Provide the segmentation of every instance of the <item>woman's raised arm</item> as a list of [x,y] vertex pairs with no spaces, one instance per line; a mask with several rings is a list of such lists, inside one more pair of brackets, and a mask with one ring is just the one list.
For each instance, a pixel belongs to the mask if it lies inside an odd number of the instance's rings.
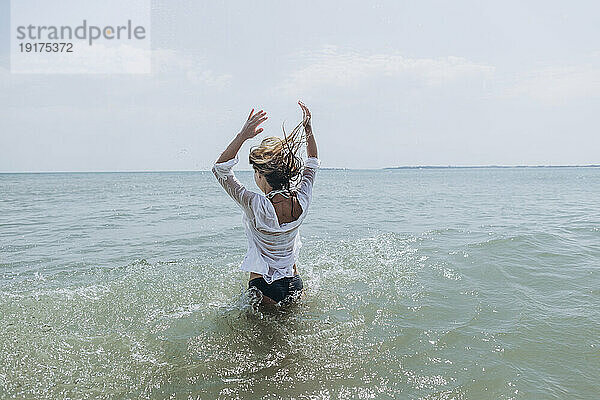
[[236,177],[232,169],[234,165],[238,162],[237,153],[244,142],[262,132],[262,128],[256,129],[258,125],[267,119],[265,111],[261,111],[253,115],[254,110],[253,108],[247,121],[242,129],[230,143],[213,166],[212,171],[215,176],[221,185],[226,191],[251,218],[252,214],[252,203],[256,194],[246,189]]
[[306,134],[307,152],[308,157],[318,158],[317,145],[312,131],[311,120],[311,114],[308,108],[300,101],[298,102],[303,112],[303,123],[305,130]]
[[311,201],[312,195],[312,189],[316,173],[319,167],[320,163],[318,159],[317,145],[312,131],[311,120],[311,114],[307,107],[300,101],[298,103],[302,109],[303,113],[303,124],[306,132],[307,152],[308,159],[306,161],[299,186],[298,192],[298,198],[304,210],[307,208]]
[[254,137],[263,131],[263,128],[256,129],[259,125],[267,119],[266,113],[262,110],[253,115],[255,109],[252,109],[248,118],[242,129],[223,152],[216,162],[217,163],[222,163],[230,160],[234,158],[245,141]]

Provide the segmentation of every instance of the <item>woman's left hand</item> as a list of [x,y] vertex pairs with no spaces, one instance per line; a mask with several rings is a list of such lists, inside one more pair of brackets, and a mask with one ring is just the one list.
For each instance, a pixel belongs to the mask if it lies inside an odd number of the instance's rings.
[[254,137],[262,132],[264,128],[255,129],[268,118],[263,110],[261,110],[254,115],[254,109],[252,109],[249,116],[240,133],[244,139],[249,139]]

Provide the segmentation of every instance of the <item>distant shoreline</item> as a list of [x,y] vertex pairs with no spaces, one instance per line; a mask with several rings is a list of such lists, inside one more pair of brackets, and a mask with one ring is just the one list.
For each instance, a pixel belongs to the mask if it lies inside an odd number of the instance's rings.
[[[522,165],[510,166],[498,165],[476,166],[437,166],[433,165],[417,166],[405,166],[374,168],[343,168],[321,167],[321,170],[337,171],[368,170],[374,171],[381,170],[403,170],[426,169],[504,169],[547,168],[600,168],[600,164],[587,164],[585,165]],[[210,170],[129,170],[120,171],[115,171],[0,171],[0,175],[19,174],[82,174],[103,173],[107,174],[116,173],[185,173],[210,172]],[[252,170],[236,170],[239,172],[252,172]]]
[[385,170],[402,169],[489,169],[493,168],[497,169],[516,168],[596,168],[600,167],[600,164],[589,164],[585,165],[519,165],[511,166],[497,165],[475,166],[409,166],[387,167],[381,168]]

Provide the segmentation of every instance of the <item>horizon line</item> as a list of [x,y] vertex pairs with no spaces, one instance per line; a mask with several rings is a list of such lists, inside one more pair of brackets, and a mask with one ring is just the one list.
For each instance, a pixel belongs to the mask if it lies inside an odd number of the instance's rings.
[[[505,165],[492,164],[488,165],[423,165],[401,166],[370,168],[325,167],[319,168],[322,170],[383,170],[406,169],[496,169],[519,168],[600,168],[600,164],[572,164],[552,165],[548,164],[528,165]],[[92,170],[78,171],[74,170],[68,171],[0,171],[0,174],[53,174],[76,173],[169,173],[192,172],[211,172],[211,169],[205,169],[193,170],[188,170]],[[239,172],[251,172],[251,169],[238,169]]]

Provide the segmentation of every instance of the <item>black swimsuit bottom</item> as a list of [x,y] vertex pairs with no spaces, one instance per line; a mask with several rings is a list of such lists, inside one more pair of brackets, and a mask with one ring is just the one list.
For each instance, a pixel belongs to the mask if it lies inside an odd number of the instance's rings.
[[263,277],[253,279],[249,281],[249,288],[255,287],[265,296],[270,298],[276,302],[280,302],[284,300],[289,300],[288,297],[291,299],[293,295],[302,291],[303,287],[303,282],[299,275],[295,275],[294,277],[286,277],[276,280],[269,284],[265,281]]

